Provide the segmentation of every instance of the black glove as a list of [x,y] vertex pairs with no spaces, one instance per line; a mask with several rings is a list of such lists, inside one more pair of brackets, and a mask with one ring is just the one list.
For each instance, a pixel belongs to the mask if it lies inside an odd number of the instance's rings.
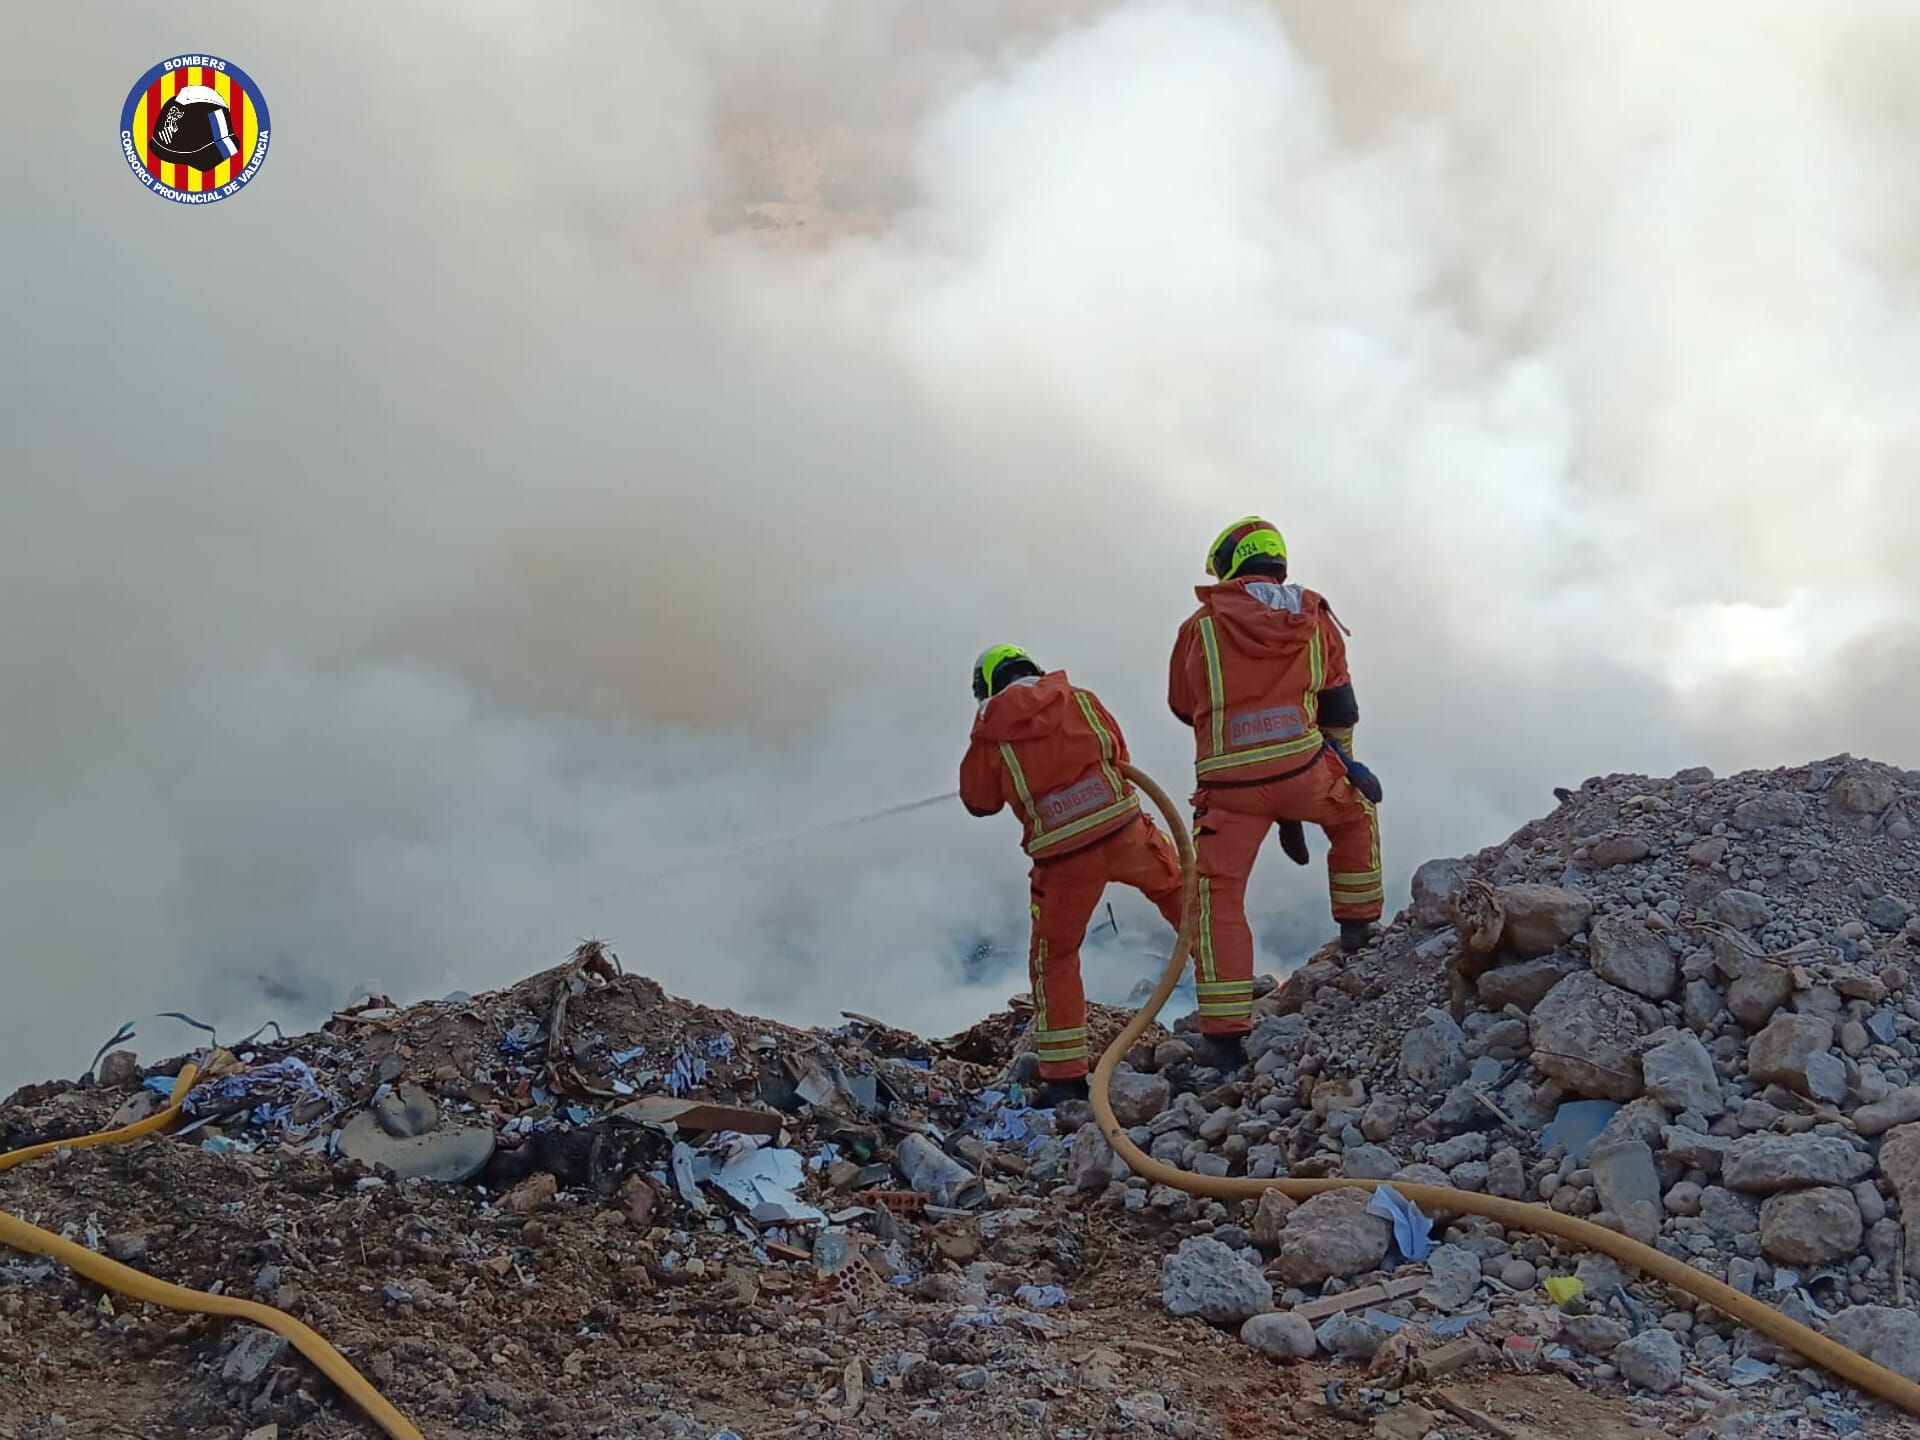
[[1310,864],[1310,856],[1302,823],[1294,820],[1282,820],[1277,823],[1280,845],[1286,855],[1298,865],[1304,866]]

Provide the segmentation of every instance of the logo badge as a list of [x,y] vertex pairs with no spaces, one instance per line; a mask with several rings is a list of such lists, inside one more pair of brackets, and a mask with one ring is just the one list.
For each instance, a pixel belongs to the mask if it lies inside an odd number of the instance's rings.
[[169,58],[151,68],[130,90],[121,114],[123,155],[133,175],[156,196],[182,204],[211,204],[237,193],[256,176],[269,150],[270,122],[266,101],[251,78],[236,66],[218,56],[190,54]]

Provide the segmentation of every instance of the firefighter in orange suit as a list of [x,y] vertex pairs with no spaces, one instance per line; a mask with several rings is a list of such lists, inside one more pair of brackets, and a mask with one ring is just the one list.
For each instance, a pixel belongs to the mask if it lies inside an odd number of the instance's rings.
[[1109,882],[1122,882],[1142,891],[1177,929],[1183,908],[1182,878],[1175,848],[1142,810],[1135,790],[1118,769],[1130,757],[1120,727],[1093,693],[1073,686],[1064,671],[1044,673],[1022,649],[1002,644],[983,652],[973,671],[973,691],[979,705],[960,775],[960,796],[970,812],[984,818],[1011,804],[1024,826],[1023,847],[1032,860],[1030,972],[1044,1106],[1086,1094],[1088,1062],[1085,998],[1078,955],[1086,928]]
[[1251,516],[1223,530],[1209,552],[1207,569],[1218,583],[1197,589],[1200,608],[1181,625],[1171,658],[1168,701],[1175,716],[1194,730],[1197,751],[1195,964],[1204,1060],[1230,1070],[1245,1062],[1241,1038],[1250,1027],[1254,944],[1245,913],[1245,891],[1251,869],[1267,830],[1279,826],[1283,848],[1301,865],[1308,861],[1302,822],[1318,825],[1330,839],[1329,893],[1345,951],[1365,948],[1384,899],[1377,815],[1379,781],[1353,757],[1352,738],[1358,716],[1342,628],[1321,595],[1287,581],[1286,545],[1278,529]]

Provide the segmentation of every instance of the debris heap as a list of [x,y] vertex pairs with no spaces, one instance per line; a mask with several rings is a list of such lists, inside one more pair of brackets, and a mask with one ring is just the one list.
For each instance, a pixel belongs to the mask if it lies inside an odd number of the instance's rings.
[[[175,1136],[58,1155],[0,1174],[0,1207],[178,1284],[259,1297],[316,1326],[432,1436],[1233,1435],[1288,1429],[1307,1436],[1626,1433],[1636,1417],[1699,1439],[1902,1433],[1908,1425],[1665,1286],[1469,1216],[1423,1213],[1389,1190],[1225,1206],[1130,1177],[1082,1105],[1034,1110],[1031,1012],[1022,1002],[941,1043],[853,1014],[835,1030],[803,1030],[677,1001],[591,943],[563,965],[498,994],[403,1007],[375,998],[309,1035],[249,1046],[197,1086]],[[1317,956],[1282,983],[1261,981],[1246,1073],[1201,1069],[1185,1019],[1138,1042],[1113,1083],[1116,1114],[1155,1157],[1205,1174],[1398,1179],[1536,1200],[1636,1235],[1919,1379],[1920,1322],[1904,1271],[1920,1200],[1920,920],[1920,776],[1845,757],[1778,773],[1591,780],[1501,847],[1420,867],[1409,906],[1360,957]],[[0,1254],[0,1438],[108,1431],[328,1437],[368,1432],[275,1336],[119,1303],[44,1260]],[[29,1086],[0,1108],[0,1150],[90,1133],[161,1107],[179,1066],[114,1053],[81,1083]],[[1095,1008],[1096,1044],[1126,1016]]]

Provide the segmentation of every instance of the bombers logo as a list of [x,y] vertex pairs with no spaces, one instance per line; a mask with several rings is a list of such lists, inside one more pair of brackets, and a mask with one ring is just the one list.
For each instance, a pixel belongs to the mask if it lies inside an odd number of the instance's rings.
[[268,153],[271,123],[265,101],[256,85],[240,68],[217,56],[189,54],[172,57],[151,68],[129,91],[121,116],[123,155],[132,173],[153,194],[180,204],[210,204],[235,194],[255,177]]

